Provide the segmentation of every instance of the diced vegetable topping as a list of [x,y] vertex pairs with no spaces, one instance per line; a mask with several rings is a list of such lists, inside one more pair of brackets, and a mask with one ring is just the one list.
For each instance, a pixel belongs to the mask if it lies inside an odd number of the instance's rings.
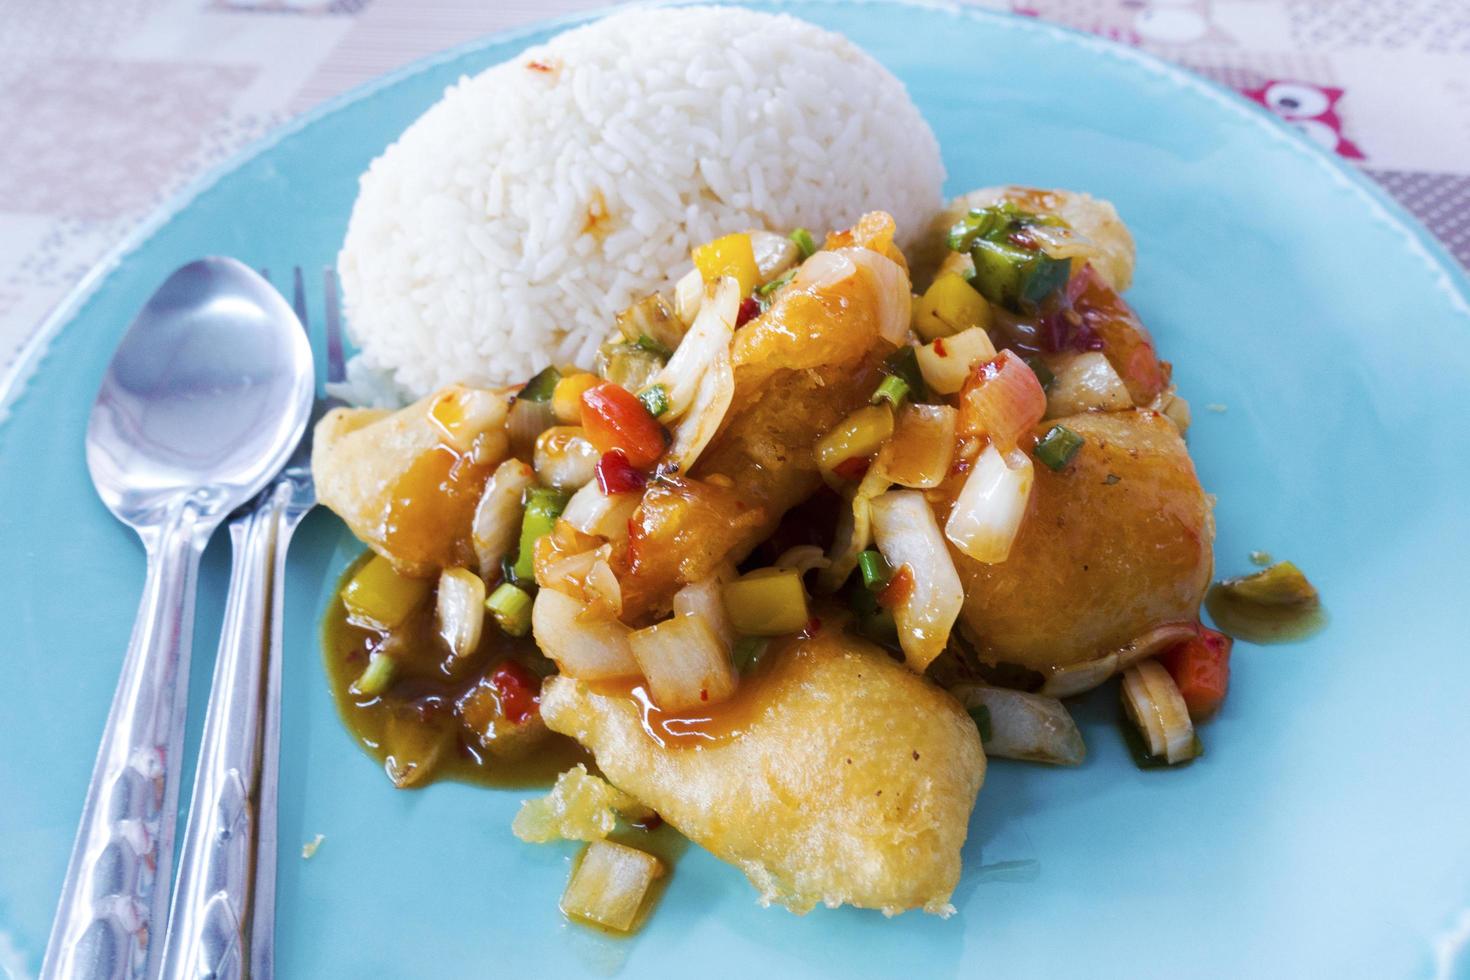
[[807,259],[817,251],[818,247],[812,235],[807,229],[799,227],[788,236],[799,248],[801,261]]
[[879,600],[892,609],[898,629],[899,640],[909,666],[920,673],[944,650],[964,599],[962,585],[931,508],[922,491],[898,489],[874,498],[870,507],[875,542],[889,564],[899,569],[888,588],[893,590],[905,577],[910,586],[903,595],[882,595]]
[[1084,443],[1084,438],[1064,425],[1055,425],[1035,444],[1034,455],[1054,471],[1060,471],[1073,459]]
[[478,575],[464,568],[452,568],[441,571],[437,592],[436,615],[440,635],[455,657],[463,658],[475,653],[482,634],[486,599],[484,582]]
[[603,383],[583,393],[582,423],[588,437],[598,450],[604,453],[614,450],[621,450],[632,465],[640,469],[651,467],[663,453],[666,445],[664,430],[640,401],[625,389],[613,383]]
[[646,486],[647,478],[644,472],[632,466],[623,452],[619,450],[610,450],[602,455],[596,466],[596,479],[598,487],[603,494],[610,496],[641,491]]
[[805,628],[810,618],[805,590],[800,573],[793,569],[758,569],[723,586],[723,596],[726,610],[733,628],[739,633],[754,636],[774,636],[798,632]]
[[1260,604],[1277,606],[1316,605],[1319,601],[1318,592],[1297,566],[1289,561],[1282,561],[1252,575],[1222,581],[1221,588],[1233,598]]
[[915,399],[922,400],[924,393],[924,381],[918,364],[915,347],[904,345],[899,347],[885,358],[882,370],[886,375],[903,380]]
[[651,383],[664,368],[666,360],[632,343],[606,345],[599,350],[599,373],[602,378],[629,391],[639,391]]
[[767,283],[761,286],[756,290],[756,294],[763,298],[768,297],[791,281],[797,271],[793,269],[787,272]]
[[1041,250],[1039,241],[1027,234],[1026,228],[1057,221],[1023,212],[1006,202],[988,208],[974,209],[951,229],[948,244],[952,250],[969,253],[976,270],[971,285],[988,300],[1017,313],[1032,313],[1067,282],[1071,265],[1070,259],[1054,259]]
[[975,364],[994,359],[998,355],[985,329],[977,327],[938,339],[916,349],[915,354],[924,382],[929,389],[941,395],[953,394],[961,390]]
[[734,667],[741,674],[748,673],[756,664],[768,645],[768,641],[762,637],[748,636],[742,638],[735,644],[732,657]]
[[587,771],[585,766],[579,763],[559,776],[552,790],[544,797],[525,801],[514,819],[512,830],[519,839],[532,843],[544,843],[559,839],[590,841],[603,839],[615,829],[620,814],[626,817],[642,817],[650,812],[632,797]]
[[1171,676],[1156,660],[1144,660],[1127,669],[1124,674],[1121,691],[1124,708],[1146,741],[1149,755],[1162,757],[1171,765],[1194,758],[1195,733],[1186,704]]
[[534,402],[546,402],[552,398],[556,387],[562,376],[555,367],[549,366],[533,377],[518,393],[517,398]]
[[[1057,765],[1075,766],[1085,761],[1086,749],[1081,733],[1064,705],[1055,698],[1003,688],[977,685],[963,685],[952,692],[970,711],[979,728],[982,716],[986,723],[981,732],[987,757],[1006,758]],[[978,709],[983,709],[983,715],[977,716]]]
[[551,532],[567,501],[567,495],[555,490],[535,486],[527,491],[517,555],[513,568],[512,582],[524,583],[534,581],[534,545],[541,537]]
[[654,703],[664,710],[679,711],[725,701],[735,692],[738,681],[728,650],[701,614],[677,616],[631,634],[629,640],[634,657],[647,681]]
[[540,679],[520,663],[513,660],[506,660],[496,667],[489,677],[490,686],[496,693],[501,715],[512,724],[524,724],[539,713]]
[[893,570],[880,551],[873,549],[867,549],[860,554],[858,560],[858,567],[865,587],[872,591],[878,591],[887,586],[893,575]]
[[545,430],[536,439],[533,452],[534,471],[541,482],[559,490],[574,490],[592,480],[599,453],[580,426],[558,425]]
[[569,916],[585,919],[618,931],[628,932],[634,925],[651,883],[665,872],[661,862],[650,854],[602,839],[590,843],[573,873],[561,900],[561,909]]
[[582,404],[581,397],[584,392],[600,383],[600,378],[589,372],[579,372],[562,377],[556,384],[552,397],[552,405],[557,421],[565,425],[580,425]]
[[871,403],[876,405],[886,401],[895,409],[899,408],[909,394],[910,388],[907,382],[902,378],[895,375],[889,375],[879,386],[875,391],[871,399]]
[[666,387],[659,382],[641,391],[637,397],[651,415],[657,418],[669,412],[670,404]]
[[820,469],[827,473],[834,473],[839,466],[851,460],[863,460],[875,453],[892,434],[894,427],[894,414],[887,405],[872,405],[857,410],[819,440],[814,449]]
[[591,681],[637,676],[639,669],[628,642],[629,628],[615,619],[584,616],[587,608],[583,603],[552,589],[543,589],[537,594],[532,611],[533,629],[538,645],[567,675]]
[[733,277],[738,283],[739,295],[747,297],[759,282],[759,272],[750,238],[746,233],[736,233],[724,236],[694,249],[692,255],[694,263],[706,283],[713,283],[723,276]]
[[656,293],[646,297],[619,313],[615,318],[619,331],[628,342],[644,347],[643,338],[648,338],[655,346],[645,348],[656,354],[663,352],[663,356],[667,357],[667,352],[677,346],[684,331],[684,324],[678,317],[674,309],[664,297]]
[[673,352],[671,348],[647,334],[641,334],[635,342],[635,346],[657,357],[666,362]]
[[961,276],[955,273],[945,273],[938,276],[914,306],[913,325],[916,332],[926,341],[949,336],[974,328],[988,329],[991,324],[991,310],[985,298]]
[[485,601],[485,607],[502,631],[511,636],[518,637],[526,636],[530,632],[531,622],[532,598],[525,590],[508,582],[502,582]]
[[1229,681],[1229,662],[1233,641],[1229,636],[1201,625],[1196,636],[1172,648],[1159,656],[1158,660],[1174,680],[1193,720],[1198,721],[1208,717],[1218,710],[1227,693]]
[[376,554],[356,573],[343,590],[342,597],[351,621],[358,624],[385,630],[400,626],[427,598],[431,585],[428,580],[412,578],[400,575],[386,558]]
[[487,581],[493,581],[500,570],[501,562],[516,544],[522,520],[522,502],[525,490],[536,483],[533,469],[521,460],[509,459],[499,465],[487,483],[473,517],[472,537],[481,576]]
[[1003,452],[1009,452],[1044,416],[1047,403],[1045,394],[1032,370],[1011,350],[1002,350],[998,356],[976,366],[962,389],[960,405],[960,431],[967,435],[985,435]]
[[939,486],[950,474],[956,448],[957,410],[947,405],[912,403],[904,405],[897,414],[894,433],[881,450],[874,464],[876,476],[903,487],[928,489]]
[[985,448],[973,466],[953,506],[945,528],[946,537],[960,550],[975,560],[991,564],[1005,562],[1023,522],[1034,479],[1034,472],[1029,457],[1017,450],[1003,456],[992,443]]
[[386,653],[374,651],[371,655],[367,666],[359,677],[351,686],[352,693],[367,697],[376,697],[384,693],[390,685],[396,671],[396,662],[392,656]]

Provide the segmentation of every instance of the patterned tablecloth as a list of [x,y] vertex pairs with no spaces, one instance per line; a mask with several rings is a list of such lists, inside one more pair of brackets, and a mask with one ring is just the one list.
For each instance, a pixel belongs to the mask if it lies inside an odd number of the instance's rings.
[[[0,0],[0,371],[5,368],[48,312],[107,250],[188,180],[282,122],[345,89],[430,52],[534,19],[601,6],[605,0]],[[1152,51],[1238,90],[1296,124],[1303,134],[1363,168],[1439,236],[1461,261],[1470,265],[1470,2],[1454,0],[980,0],[981,4],[1056,21]]]

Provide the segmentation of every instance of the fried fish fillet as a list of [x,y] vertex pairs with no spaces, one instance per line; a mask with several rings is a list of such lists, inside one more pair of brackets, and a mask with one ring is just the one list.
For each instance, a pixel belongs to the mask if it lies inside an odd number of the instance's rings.
[[887,915],[914,908],[945,915],[961,869],[960,852],[987,763],[975,725],[953,698],[870,644],[829,625],[812,638],[788,641],[743,683],[736,700],[720,707],[709,741],[678,745],[669,734],[680,726],[653,721],[646,730],[640,705],[625,691],[599,689],[566,676],[550,678],[543,689],[541,712],[550,729],[572,736],[593,752],[600,770],[618,787],[638,798],[693,841],[740,868],[760,891],[762,903],[777,902],[800,914],[820,903],[880,909]]

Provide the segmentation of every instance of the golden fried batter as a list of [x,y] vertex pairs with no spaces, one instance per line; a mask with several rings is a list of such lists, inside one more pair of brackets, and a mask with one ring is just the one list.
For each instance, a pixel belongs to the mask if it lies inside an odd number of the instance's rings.
[[956,701],[867,642],[844,635],[839,626],[830,624],[811,639],[789,641],[776,649],[704,730],[713,740],[669,735],[678,726],[654,717],[651,726],[664,745],[646,730],[639,704],[625,691],[597,689],[565,676],[548,679],[542,693],[541,713],[551,729],[574,737],[593,752],[603,773],[695,842],[742,869],[760,891],[763,904],[774,900],[801,914],[819,903],[880,909],[891,915],[913,907],[944,915],[961,870],[960,852],[986,763],[976,727]]

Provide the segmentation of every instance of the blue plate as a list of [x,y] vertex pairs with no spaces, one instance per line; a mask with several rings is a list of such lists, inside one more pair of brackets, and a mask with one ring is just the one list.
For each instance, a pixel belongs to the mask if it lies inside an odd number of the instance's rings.
[[[1218,496],[1218,572],[1241,573],[1255,548],[1297,561],[1321,588],[1332,617],[1328,631],[1300,646],[1236,646],[1233,690],[1221,717],[1206,726],[1207,757],[1181,772],[1135,770],[1114,727],[1111,696],[1088,699],[1078,711],[1091,753],[1078,772],[995,763],[977,806],[953,919],[822,909],[804,918],[760,907],[740,873],[691,848],[647,930],[621,942],[565,924],[556,907],[572,849],[521,845],[508,830],[521,795],[451,784],[398,793],[338,724],[319,659],[316,627],[337,574],[356,549],[333,517],[315,514],[291,551],[281,800],[280,975],[290,977],[742,974],[1150,976],[1470,976],[1470,648],[1458,615],[1470,582],[1466,384],[1470,379],[1470,309],[1466,279],[1436,243],[1375,188],[1240,99],[1134,51],[1025,19],[916,6],[803,2],[784,8],[851,37],[900,76],[938,134],[954,191],[1006,181],[1083,189],[1114,201],[1138,238],[1138,275],[1131,296],[1196,411],[1190,442],[1205,487]],[[205,253],[226,253],[278,272],[333,262],[362,169],[455,78],[500,61],[566,26],[565,22],[488,40],[413,67],[327,106],[197,187],[87,281],[32,348],[7,391],[0,440],[0,621],[6,630],[0,698],[0,958],[8,942],[36,970],[144,574],[142,550],[94,497],[81,454],[87,410],[115,340],[149,293],[173,267]],[[223,535],[205,559],[193,681],[195,729],[204,704],[227,570]],[[319,832],[326,841],[310,862],[295,850]]]

